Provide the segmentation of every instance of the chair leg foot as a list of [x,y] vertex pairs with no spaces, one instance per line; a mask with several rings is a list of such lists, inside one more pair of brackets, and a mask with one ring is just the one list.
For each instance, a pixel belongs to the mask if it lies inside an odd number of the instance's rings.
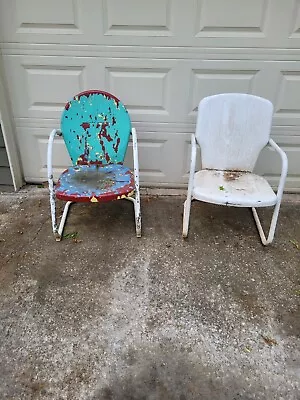
[[141,238],[142,237],[141,230],[142,229],[136,229],[136,236],[137,238]]
[[60,242],[62,238],[62,236],[58,234],[58,232],[57,232],[55,233],[54,234],[55,240],[56,242]]
[[259,218],[256,209],[252,206],[252,211],[253,215],[257,228],[259,234],[261,239],[262,244],[265,246],[272,243],[273,241],[277,223],[279,213],[280,203],[277,203],[274,210],[268,235],[267,238],[264,232]]
[[65,205],[61,220],[59,226],[57,226],[56,217],[56,208],[55,199],[53,193],[51,193],[50,196],[51,215],[52,223],[52,228],[55,240],[56,241],[58,242],[62,240],[62,235],[65,224],[70,206],[73,203],[69,200]]

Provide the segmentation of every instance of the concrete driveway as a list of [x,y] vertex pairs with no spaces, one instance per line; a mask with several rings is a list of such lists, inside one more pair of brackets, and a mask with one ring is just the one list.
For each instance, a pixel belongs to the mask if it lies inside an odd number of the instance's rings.
[[[144,196],[142,200],[143,222],[143,238],[135,238],[132,203],[122,201],[101,205],[72,205],[65,231],[68,237],[58,244],[52,237],[46,189],[33,189],[0,196],[0,353],[0,399],[84,399],[88,400],[221,399],[236,400],[265,399],[300,399],[300,204],[287,202],[283,205],[274,245],[264,248],[261,244],[249,210],[220,207],[201,203],[193,203],[190,237],[185,241],[181,239],[182,197],[166,197]],[[269,220],[271,212],[267,210],[261,213],[264,223]]]

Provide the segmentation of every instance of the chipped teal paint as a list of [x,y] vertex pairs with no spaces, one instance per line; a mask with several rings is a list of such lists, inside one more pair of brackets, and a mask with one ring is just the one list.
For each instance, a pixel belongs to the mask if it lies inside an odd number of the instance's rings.
[[68,201],[85,202],[92,201],[106,201],[115,200],[123,196],[130,195],[135,189],[134,178],[132,173],[129,168],[119,164],[112,164],[103,166],[95,165],[80,165],[68,168],[60,177],[55,189],[57,199]]
[[93,90],[81,93],[74,97],[66,106],[61,118],[61,129],[66,146],[72,161],[73,165],[82,164],[95,164],[104,165],[114,163],[123,163],[127,148],[131,129],[131,123],[129,115],[125,107],[117,98],[110,94],[105,92]]

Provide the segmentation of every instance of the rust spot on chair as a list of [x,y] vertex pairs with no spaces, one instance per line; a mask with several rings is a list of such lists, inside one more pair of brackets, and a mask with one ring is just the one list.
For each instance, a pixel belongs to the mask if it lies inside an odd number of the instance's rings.
[[224,171],[224,172],[223,176],[225,181],[232,181],[237,179],[243,174],[239,171]]

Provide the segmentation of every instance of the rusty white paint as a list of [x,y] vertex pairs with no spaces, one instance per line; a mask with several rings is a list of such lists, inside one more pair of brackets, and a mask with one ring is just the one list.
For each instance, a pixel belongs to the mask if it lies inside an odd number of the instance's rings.
[[268,183],[263,177],[247,172],[232,173],[232,175],[227,175],[226,171],[214,170],[205,170],[205,169],[195,173],[194,179],[193,198],[205,202],[211,202],[215,204],[242,207],[263,207],[276,205],[277,200],[276,195]]
[[53,129],[50,134],[48,143],[47,154],[47,172],[49,189],[50,201],[51,214],[52,228],[56,241],[60,241],[61,240],[64,227],[70,206],[72,202],[68,201],[65,205],[62,217],[59,226],[57,226],[56,215],[56,209],[55,196],[53,176],[52,159],[53,147],[53,143],[55,136],[61,136],[61,131],[57,129]]
[[131,201],[134,205],[135,219],[136,231],[136,235],[138,238],[141,237],[141,211],[140,202],[139,173],[138,150],[137,138],[136,129],[132,128],[133,155],[134,167],[134,173],[135,191],[131,193],[124,197],[124,199]]
[[269,145],[280,155],[282,164],[282,169],[278,187],[277,192],[277,200],[272,217],[270,229],[267,238],[264,232],[256,210],[253,206],[252,209],[253,214],[261,240],[264,245],[270,244],[273,240],[277,224],[282,197],[285,183],[288,170],[288,160],[285,152],[275,143],[273,139],[269,139]]
[[53,129],[50,134],[48,142],[47,155],[47,170],[48,182],[50,197],[51,218],[52,222],[52,229],[55,236],[58,236],[58,229],[56,221],[56,214],[55,197],[54,186],[53,177],[52,158],[53,144],[54,138],[58,133],[57,129]]
[[253,171],[257,159],[260,152],[268,143],[272,121],[273,107],[271,102],[256,96],[232,93],[234,94],[223,94],[207,97],[202,100],[199,105],[196,132],[196,138],[201,148],[202,168],[206,169]]
[[[223,94],[203,99],[200,103],[196,131],[196,136],[192,135],[192,148],[190,170],[187,198],[184,204],[183,229],[183,237],[187,237],[188,233],[191,203],[193,199],[215,204],[239,207],[251,207],[262,243],[266,245],[273,241],[288,167],[288,162],[286,154],[273,140],[269,138],[270,134],[273,106],[269,101],[255,96],[242,94]],[[257,158],[261,150],[268,143],[280,155],[282,162],[282,170],[278,189],[276,195],[265,179],[252,173]],[[266,207],[275,206],[268,237],[265,236],[255,207]],[[197,141],[201,147],[202,171],[195,172],[197,149]]]
[[[137,237],[141,237],[141,216],[140,197],[139,176],[139,170],[138,149],[137,138],[136,129],[132,127],[132,132],[133,152],[134,170],[135,190],[134,207],[135,215],[136,231],[136,235]],[[132,197],[128,197],[129,200]]]

